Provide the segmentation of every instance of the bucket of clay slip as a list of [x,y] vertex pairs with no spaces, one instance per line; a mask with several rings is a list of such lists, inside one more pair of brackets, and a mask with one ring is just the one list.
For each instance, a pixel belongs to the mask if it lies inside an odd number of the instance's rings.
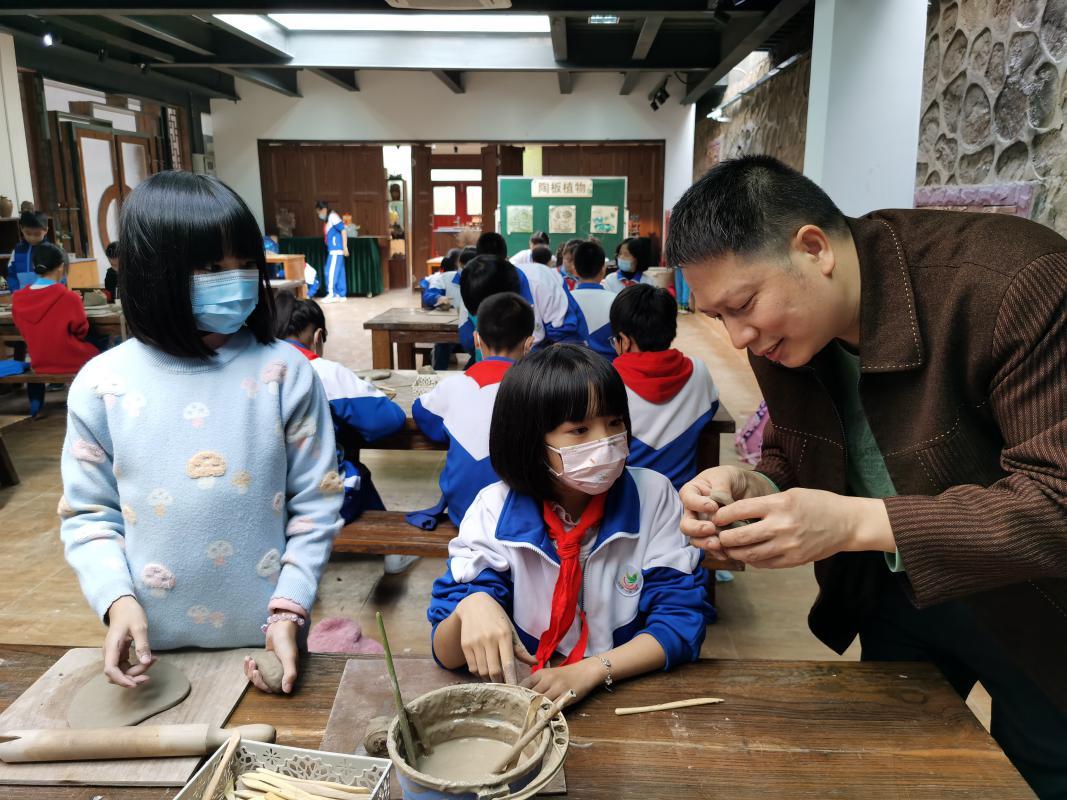
[[[562,715],[525,749],[514,768],[497,775],[488,774],[494,764],[520,736],[531,701],[539,695],[521,687],[499,684],[465,684],[442,688],[428,693],[407,704],[416,738],[431,745],[440,761],[444,755],[450,764],[473,773],[457,779],[422,772],[419,768],[433,769],[434,753],[427,754],[420,749],[418,764],[412,765],[404,758],[398,719],[392,720],[387,739],[388,753],[396,769],[405,800],[486,800],[510,797],[520,792],[525,796],[551,780],[557,770],[543,771],[554,738],[567,736]],[[471,745],[466,757],[450,743],[474,738],[491,741]],[[545,714],[550,704],[544,699],[541,714]],[[560,726],[561,734],[553,729]]]

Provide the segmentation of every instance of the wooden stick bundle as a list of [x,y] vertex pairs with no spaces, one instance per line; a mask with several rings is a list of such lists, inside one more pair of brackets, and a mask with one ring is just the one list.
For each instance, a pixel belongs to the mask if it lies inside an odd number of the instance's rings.
[[364,787],[357,787],[326,781],[316,781],[282,775],[259,767],[252,772],[242,774],[237,781],[235,796],[244,800],[355,800],[369,796],[370,790]]

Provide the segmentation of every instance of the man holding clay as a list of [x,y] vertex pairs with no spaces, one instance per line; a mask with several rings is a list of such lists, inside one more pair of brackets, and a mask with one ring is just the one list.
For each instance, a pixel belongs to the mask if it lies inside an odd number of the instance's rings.
[[[846,218],[816,184],[771,157],[756,156],[720,163],[689,189],[672,211],[666,258],[682,267],[701,311],[722,321],[735,347],[746,349],[769,410],[761,461],[753,472],[727,466],[708,469],[682,488],[683,530],[697,547],[759,567],[782,568],[814,562],[820,591],[808,618],[812,632],[839,653],[859,635],[864,660],[931,660],[964,698],[978,680],[992,695],[992,734],[1041,798],[1067,797],[1067,241],[1046,227],[1013,216],[921,210],[876,211],[861,218]],[[733,500],[721,506],[710,497],[720,492]]]

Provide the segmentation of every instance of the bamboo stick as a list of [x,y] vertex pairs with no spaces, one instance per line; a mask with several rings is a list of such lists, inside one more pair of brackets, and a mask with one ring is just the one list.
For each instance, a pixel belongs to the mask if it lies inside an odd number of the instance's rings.
[[616,708],[614,713],[620,716],[683,708],[713,704],[717,704],[725,701],[721,698],[706,697],[704,698],[695,698],[649,706]]

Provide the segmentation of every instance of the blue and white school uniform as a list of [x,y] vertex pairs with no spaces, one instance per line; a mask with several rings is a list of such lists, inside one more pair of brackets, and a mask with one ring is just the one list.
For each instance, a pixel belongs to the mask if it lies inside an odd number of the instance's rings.
[[625,273],[620,270],[616,270],[605,278],[602,282],[603,287],[613,293],[617,294],[627,287],[635,284],[644,282],[643,278],[644,272]]
[[610,342],[612,335],[610,323],[610,310],[615,297],[614,293],[606,290],[601,284],[593,282],[582,282],[571,293],[579,308],[581,315],[581,330],[586,346],[610,360],[616,359],[616,353]]
[[347,297],[347,285],[344,255],[344,248],[343,233],[345,226],[340,216],[335,212],[330,212],[328,217],[324,224],[324,235],[327,250],[326,279],[327,297]]
[[568,273],[567,273],[562,264],[555,269],[559,274],[563,286],[569,291],[573,291],[581,281]]
[[8,260],[7,277],[8,290],[13,293],[21,288],[33,285],[37,278],[34,268],[32,252],[34,247],[25,241],[18,241]]
[[357,436],[369,443],[397,432],[405,426],[406,412],[371,383],[360,378],[345,366],[319,356],[293,340],[286,340],[308,358],[324,389],[330,408],[336,443],[338,467],[345,492],[340,514],[346,524],[352,522],[365,510],[384,510],[385,506],[371,480],[371,473],[364,465],[350,457],[348,451],[355,451],[357,443],[352,440]]
[[[591,546],[583,541],[583,590],[580,604],[589,625],[586,657],[621,646],[643,632],[654,637],[666,653],[665,670],[698,658],[706,627],[716,616],[708,600],[701,552],[691,547],[679,529],[682,507],[677,494],[663,476],[648,470],[628,468],[608,492],[602,523],[590,530]],[[434,583],[428,617],[434,629],[470,594],[484,591],[496,599],[508,615],[528,652],[536,653],[540,637],[549,627],[552,596],[560,571],[560,559],[546,529],[541,503],[498,482],[482,489],[462,521],[458,536],[451,541],[445,574]],[[568,655],[578,643],[581,616],[576,614],[574,623],[558,645],[557,654]]]
[[558,279],[556,271],[537,263],[516,265],[520,279],[522,296],[533,306],[535,314],[534,348],[543,343],[574,342],[581,341],[580,330],[580,312],[577,304]]
[[499,480],[489,460],[489,431],[494,406],[501,379],[514,362],[507,358],[490,357],[473,365],[463,373],[446,378],[430,392],[416,399],[411,414],[421,431],[434,441],[450,443],[445,464],[439,480],[443,501],[432,513],[440,513],[445,507],[452,522],[459,526],[471,502],[483,488]]
[[628,465],[652,469],[666,476],[677,490],[696,475],[697,441],[702,430],[712,419],[719,405],[718,391],[706,366],[701,360],[687,358],[675,349],[665,351],[623,354],[613,362],[626,387],[632,430]]

